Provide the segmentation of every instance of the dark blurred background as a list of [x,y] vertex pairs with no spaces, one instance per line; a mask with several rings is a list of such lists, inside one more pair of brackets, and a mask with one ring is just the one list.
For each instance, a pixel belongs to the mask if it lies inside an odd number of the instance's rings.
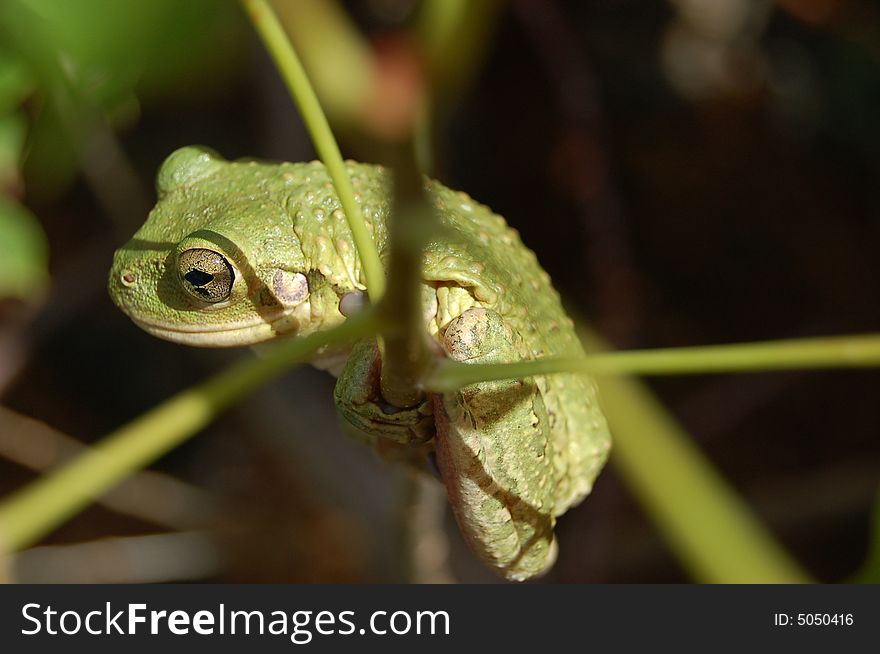
[[[880,202],[880,7],[868,0],[717,0],[553,2],[516,0],[487,4],[477,43],[453,38],[447,46],[467,48],[466,66],[437,98],[434,176],[491,206],[521,232],[569,301],[617,348],[666,347],[878,331],[880,320]],[[7,8],[0,43],[2,57],[29,72],[5,109],[21,125],[20,153],[3,172],[3,191],[35,215],[45,235],[49,281],[39,279],[0,304],[0,399],[4,408],[89,443],[247,352],[194,350],[152,339],[114,308],[104,289],[112,252],[138,227],[153,200],[152,178],[164,157],[181,144],[205,143],[225,155],[308,161],[315,155],[277,73],[236,3],[196,2],[130,17],[95,0],[82,5],[119,24],[88,24],[46,0],[32,3],[57,22],[46,38],[73,53],[74,83],[58,82],[52,59],[22,45],[27,21]],[[23,582],[94,568],[94,551],[74,545],[125,535],[137,552],[171,552],[180,566],[128,578],[242,581],[378,581],[393,578],[399,473],[341,434],[332,407],[332,377],[301,367],[240,405],[153,467],[184,483],[168,491],[167,502],[196,507],[175,526],[195,521],[175,542],[137,539],[169,530],[95,505],[55,532],[45,543],[64,547],[24,552],[12,571]],[[649,385],[796,559],[822,581],[844,581],[862,565],[869,547],[870,516],[880,471],[880,373],[869,370],[654,378]],[[689,580],[647,516],[609,466],[589,500],[559,521],[560,559],[544,582],[673,582]],[[419,4],[405,0],[364,0],[341,5],[393,87],[425,71],[410,33]],[[338,112],[343,152],[370,161],[376,120]],[[468,553],[449,516],[445,517],[453,575],[460,581],[495,581]],[[36,476],[7,452],[0,461],[0,496]],[[7,433],[38,439],[43,426],[6,418]],[[287,22],[299,20],[294,0],[278,7]]]

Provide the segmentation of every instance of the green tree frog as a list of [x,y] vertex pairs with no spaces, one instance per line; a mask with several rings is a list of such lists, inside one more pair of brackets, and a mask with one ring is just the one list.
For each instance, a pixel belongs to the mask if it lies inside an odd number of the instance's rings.
[[[169,155],[157,175],[158,203],[132,239],[116,252],[109,280],[109,295],[134,322],[151,334],[177,343],[213,347],[250,345],[277,338],[329,329],[359,309],[365,287],[360,262],[333,185],[321,163],[270,163],[226,160],[203,147],[184,147]],[[375,341],[359,341],[347,352],[323,352],[320,360],[339,375],[334,399],[344,427],[372,445],[409,448],[433,457],[465,540],[481,560],[509,580],[524,580],[547,571],[556,558],[555,519],[586,496],[609,453],[610,437],[591,378],[578,374],[557,374],[517,380],[482,382],[426,399],[419,407],[399,409],[383,402],[379,385],[381,363]],[[425,326],[438,355],[469,363],[509,362],[552,355],[581,355],[583,350],[546,272],[505,221],[481,204],[434,181],[426,181],[427,195],[445,229],[424,251],[422,289]],[[388,262],[389,174],[383,167],[350,162],[346,165],[360,206],[382,260]]]

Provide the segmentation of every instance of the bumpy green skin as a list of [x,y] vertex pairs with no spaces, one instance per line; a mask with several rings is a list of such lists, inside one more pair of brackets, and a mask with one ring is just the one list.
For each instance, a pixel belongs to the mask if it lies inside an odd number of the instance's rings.
[[[280,336],[302,335],[334,326],[345,319],[338,306],[345,294],[365,289],[359,261],[334,189],[321,163],[228,162],[204,148],[181,148],[167,159],[158,176],[159,201],[142,228],[115,256],[108,289],[115,302],[140,326],[161,338],[192,345],[224,346],[253,344]],[[479,383],[429,400],[418,408],[394,412],[382,402],[378,384],[378,351],[367,342],[358,344],[341,373],[334,398],[348,430],[383,449],[434,452],[462,533],[480,558],[508,579],[522,580],[544,572],[555,560],[554,519],[584,498],[607,457],[611,439],[590,378],[582,375],[562,374],[523,380]],[[581,347],[546,273],[504,220],[467,196],[428,181],[428,191],[447,232],[425,250],[423,284],[426,327],[446,355],[466,362],[503,362],[553,355],[581,355]],[[185,290],[177,257],[189,249],[211,250],[228,260],[235,280],[228,299],[214,304],[201,301]],[[379,166],[347,164],[359,203],[384,261],[387,255],[388,174]]]

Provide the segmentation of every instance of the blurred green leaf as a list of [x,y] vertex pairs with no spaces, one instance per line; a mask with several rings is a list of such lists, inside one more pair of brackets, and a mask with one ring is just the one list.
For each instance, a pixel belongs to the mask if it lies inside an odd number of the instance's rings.
[[9,198],[0,197],[0,298],[13,297],[28,300],[41,293],[48,281],[46,240],[37,220],[27,209]]
[[215,71],[232,66],[244,41],[242,36],[245,25],[235,3],[230,0],[151,0],[147,2],[119,2],[115,0],[5,0],[0,9],[0,28],[14,52],[25,59],[44,87],[50,87],[63,77],[92,102],[105,107],[121,100],[134,89],[142,85],[154,92],[185,77],[188,82],[211,83],[210,79],[196,76],[210,68]]
[[27,127],[26,117],[19,113],[11,113],[6,115],[0,114],[0,192],[18,190],[19,182],[19,165]]
[[[24,93],[35,92],[37,112],[31,127],[25,163],[25,174],[31,194],[48,197],[62,190],[70,182],[82,153],[96,133],[132,124],[141,114],[138,94],[179,96],[198,94],[226,79],[230,70],[236,70],[245,23],[232,0],[151,0],[147,2],[119,2],[115,0],[2,0],[0,8],[0,80],[0,107],[21,101]],[[8,82],[7,100],[3,98],[5,78]],[[4,66],[10,69],[4,77]]]
[[20,103],[32,92],[35,86],[35,79],[23,60],[2,43],[0,43],[0,115],[4,114],[17,108]]

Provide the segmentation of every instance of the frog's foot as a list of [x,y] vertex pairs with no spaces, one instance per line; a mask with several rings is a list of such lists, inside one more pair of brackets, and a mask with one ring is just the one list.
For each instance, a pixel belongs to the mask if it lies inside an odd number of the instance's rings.
[[[438,465],[460,528],[474,551],[483,561],[508,579],[521,580],[540,574],[552,565],[556,556],[556,545],[553,533],[555,474],[549,418],[539,389],[532,379],[478,382],[434,399],[437,435],[435,445]],[[450,358],[469,363],[508,363],[522,358],[518,337],[499,314],[482,308],[471,308],[451,322],[445,331],[443,345]]]
[[378,348],[374,339],[364,339],[356,344],[336,384],[334,395],[337,411],[347,432],[356,438],[376,447],[382,454],[391,458],[401,458],[403,451],[408,452],[404,458],[411,459],[416,445],[424,445],[425,453],[431,448],[426,445],[434,436],[432,408],[427,400],[414,407],[400,408],[389,405],[382,397],[380,383],[381,362]]

